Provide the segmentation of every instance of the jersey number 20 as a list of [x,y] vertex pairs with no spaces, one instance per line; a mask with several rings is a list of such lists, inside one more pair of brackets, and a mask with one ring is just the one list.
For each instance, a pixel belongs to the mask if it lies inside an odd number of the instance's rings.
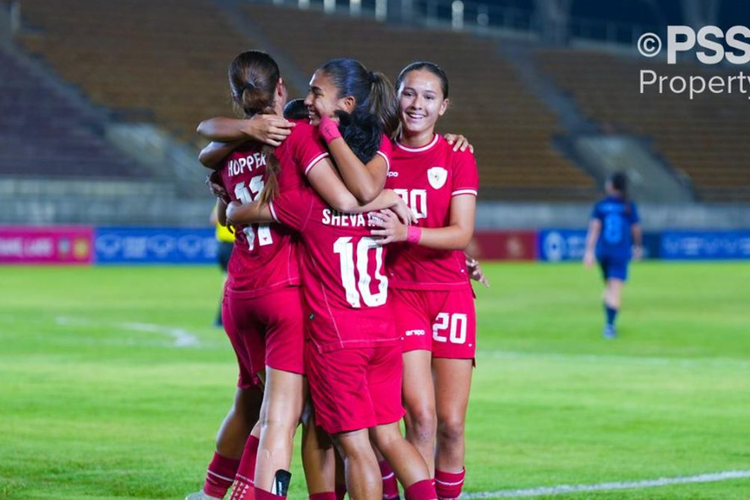
[[[341,277],[347,301],[353,308],[362,308],[362,301],[368,307],[375,307],[385,304],[387,297],[387,289],[388,279],[382,274],[383,262],[383,248],[377,245],[374,239],[367,237],[361,238],[356,246],[356,259],[354,253],[355,248],[351,237],[339,237],[334,244],[334,253],[338,254],[340,258]],[[376,262],[375,269],[375,280],[377,280],[378,291],[373,294],[370,289],[370,285],[373,279],[368,273],[369,261],[369,252],[374,249]],[[359,277],[358,281],[355,275],[355,268]]]
[[[246,188],[244,181],[235,185],[235,197],[243,203],[250,203],[258,197],[264,188],[263,176],[254,176],[250,181]],[[273,243],[271,232],[268,225],[264,224],[258,226],[257,236],[259,245],[262,246],[269,245]],[[255,238],[255,234],[252,226],[247,226],[244,230],[250,251],[254,249]]]
[[[467,325],[467,315],[462,313],[449,314],[441,311],[436,317],[433,326],[433,339],[438,342],[449,342],[455,344],[464,344],[466,341]],[[448,336],[442,334],[448,329]]]

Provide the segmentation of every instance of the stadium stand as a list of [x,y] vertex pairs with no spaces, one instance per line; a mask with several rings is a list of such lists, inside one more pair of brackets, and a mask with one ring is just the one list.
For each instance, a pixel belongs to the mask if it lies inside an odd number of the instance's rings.
[[221,18],[216,8],[208,0],[119,0],[115,2],[102,2],[95,0],[71,0],[63,2],[51,2],[44,0],[23,0],[22,11],[25,23],[35,29],[21,37],[22,44],[32,53],[42,56],[66,80],[79,86],[93,102],[117,111],[122,118],[140,121],[153,121],[186,142],[196,142],[195,127],[206,116],[227,115],[231,109],[226,80],[227,63],[239,52],[249,47],[248,41],[229,27]]
[[381,71],[394,80],[399,70],[412,61],[422,59],[431,60],[443,66],[450,78],[452,107],[441,124],[442,131],[465,134],[475,146],[483,194],[502,199],[588,199],[594,196],[593,180],[554,149],[551,143],[551,137],[559,132],[554,115],[522,86],[511,68],[498,52],[496,41],[448,31],[424,30],[390,26],[367,19],[356,19],[251,2],[245,7],[250,22],[295,62],[305,74],[311,75],[317,66],[333,56],[357,58],[371,69]]
[[0,65],[3,69],[3,76],[0,80],[0,175],[6,178],[33,178],[42,176],[46,179],[72,180],[77,179],[98,180],[133,179],[148,178],[151,174],[139,165],[114,151],[96,130],[93,123],[45,81],[30,73],[28,69],[6,49],[0,46]]
[[[352,56],[393,78],[403,66],[415,59],[434,59],[445,67],[451,79],[453,108],[446,117],[443,130],[465,134],[476,146],[484,195],[507,199],[588,199],[594,196],[592,179],[557,152],[551,145],[551,137],[558,132],[555,117],[519,83],[513,72],[498,53],[494,41],[446,32],[391,28],[373,21],[352,19],[253,3],[245,8],[250,21],[308,76],[318,64],[333,56]],[[238,52],[254,45],[227,25],[215,7],[205,0],[169,0],[155,3],[144,0],[126,0],[108,4],[93,0],[73,0],[65,3],[25,0],[23,4],[24,19],[39,31],[21,37],[25,48],[44,57],[63,78],[79,86],[96,103],[118,111],[125,119],[152,120],[184,141],[199,144],[194,132],[196,123],[208,116],[228,114],[229,104],[225,81],[226,63]],[[320,32],[338,36],[319,37]]]
[[545,72],[552,77],[555,83],[573,96],[584,113],[604,125],[605,130],[653,138],[654,146],[671,166],[687,174],[692,181],[700,199],[704,201],[750,201],[750,153],[746,147],[745,138],[750,130],[750,118],[746,112],[747,97],[736,94],[705,94],[691,102],[686,94],[676,95],[668,92],[661,94],[653,87],[640,94],[639,73],[641,69],[650,69],[663,76],[688,76],[701,74],[707,78],[719,72],[684,63],[674,66],[642,59],[582,50],[560,49],[536,50],[536,59]]

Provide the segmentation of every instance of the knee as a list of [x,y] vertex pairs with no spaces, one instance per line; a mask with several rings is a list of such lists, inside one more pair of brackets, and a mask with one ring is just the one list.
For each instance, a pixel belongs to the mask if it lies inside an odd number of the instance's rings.
[[398,424],[391,424],[378,427],[372,431],[371,436],[372,441],[381,453],[386,453],[394,444],[398,444],[403,438]]
[[437,419],[435,413],[429,408],[420,408],[409,413],[407,421],[408,430],[410,434],[418,437],[419,439],[430,440],[434,439],[437,428]]
[[438,436],[441,441],[450,443],[453,442],[459,442],[464,439],[465,425],[464,419],[456,416],[450,416],[440,420],[438,426]]
[[367,456],[372,453],[374,456],[369,440],[357,439],[353,439],[350,437],[344,437],[339,435],[333,437],[333,441],[341,456],[345,460],[353,460],[355,461],[364,459]]
[[260,417],[260,422],[261,428],[264,432],[268,432],[269,430],[286,433],[292,436],[294,435],[298,424],[298,419],[288,413],[290,412],[277,412],[270,410],[272,411],[262,411]]

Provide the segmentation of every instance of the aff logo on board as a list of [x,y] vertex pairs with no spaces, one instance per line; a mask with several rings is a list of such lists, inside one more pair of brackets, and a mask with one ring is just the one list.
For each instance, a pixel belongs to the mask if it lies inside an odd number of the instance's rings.
[[428,179],[431,186],[435,189],[439,189],[443,187],[447,179],[447,170],[441,167],[437,166],[431,168],[427,171]]

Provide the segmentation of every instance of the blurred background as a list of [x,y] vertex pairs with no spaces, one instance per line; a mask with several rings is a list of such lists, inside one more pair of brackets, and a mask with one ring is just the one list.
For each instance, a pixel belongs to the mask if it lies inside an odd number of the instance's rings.
[[235,54],[250,48],[266,49],[280,62],[292,97],[304,95],[314,69],[330,57],[351,56],[393,78],[409,62],[425,58],[443,66],[451,81],[452,107],[440,126],[443,131],[464,134],[475,147],[480,171],[479,241],[484,258],[539,259],[579,258],[583,241],[578,230],[586,226],[589,204],[602,194],[605,177],[617,170],[628,173],[633,198],[641,203],[649,257],[750,257],[747,240],[727,232],[750,228],[750,157],[744,138],[750,129],[746,95],[735,94],[688,96],[657,92],[653,87],[640,94],[639,71],[650,68],[660,75],[723,74],[733,70],[722,65],[698,67],[685,56],[677,66],[639,55],[635,43],[643,32],[663,34],[668,24],[732,26],[750,20],[750,9],[742,2],[691,0],[643,1],[497,0],[484,3],[443,0],[277,0],[272,3],[235,0],[3,1],[0,17],[2,83],[0,97],[0,224],[54,227],[60,225],[85,226],[59,241],[46,234],[38,241],[2,235],[0,261],[43,258],[44,249],[58,249],[75,260],[211,261],[214,246],[208,233],[188,231],[113,231],[112,227],[205,227],[212,202],[195,154],[203,144],[194,130],[203,118],[232,114],[225,69]]

